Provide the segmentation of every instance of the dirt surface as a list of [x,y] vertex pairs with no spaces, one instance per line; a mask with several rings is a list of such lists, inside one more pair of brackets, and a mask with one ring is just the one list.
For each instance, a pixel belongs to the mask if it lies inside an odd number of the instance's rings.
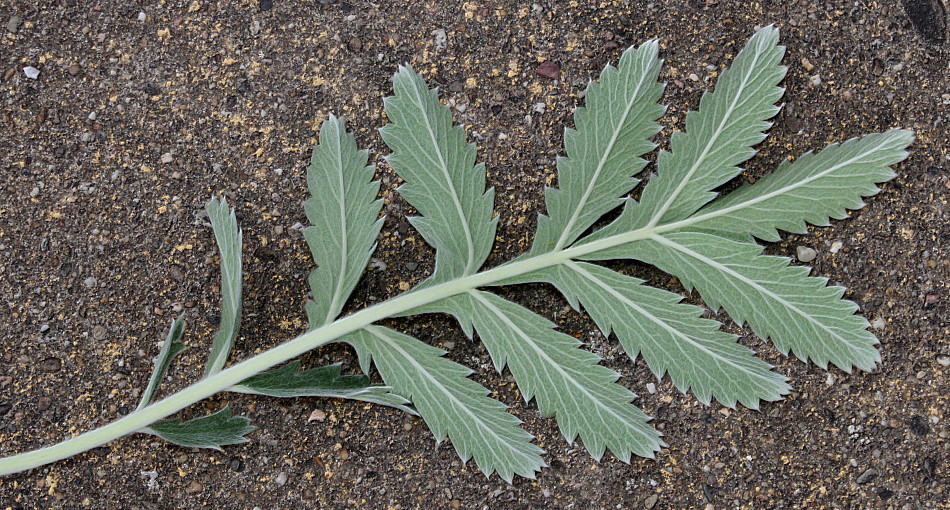
[[[166,392],[199,378],[218,314],[217,263],[213,238],[200,210],[210,194],[225,192],[236,204],[245,235],[245,319],[235,355],[240,358],[302,333],[309,259],[301,233],[304,167],[319,124],[330,111],[346,117],[359,142],[379,161],[388,217],[373,266],[356,293],[351,309],[392,296],[432,271],[432,253],[410,227],[377,130],[384,122],[381,102],[397,64],[408,62],[441,88],[485,160],[501,217],[494,265],[526,249],[572,113],[587,82],[630,45],[660,37],[667,112],[661,146],[757,26],[776,22],[788,49],[785,107],[746,176],[761,175],[784,158],[870,132],[905,126],[918,132],[911,158],[896,168],[898,176],[849,220],[768,247],[771,253],[793,256],[800,245],[816,249],[815,273],[846,286],[881,338],[882,366],[873,373],[828,372],[784,356],[747,332],[741,340],[790,377],[796,391],[786,400],[763,405],[761,411],[706,406],[654,377],[544,286],[505,290],[507,295],[557,320],[619,372],[671,446],[654,460],[596,462],[521,399],[507,375],[493,372],[486,351],[443,318],[425,317],[398,325],[436,345],[451,346],[449,357],[476,369],[475,379],[491,387],[536,436],[550,466],[534,480],[518,479],[511,485],[461,463],[449,444],[436,445],[423,422],[387,408],[333,400],[217,397],[182,414],[187,418],[229,404],[260,427],[249,443],[219,452],[176,448],[139,434],[68,460],[0,480],[0,508],[261,509],[290,508],[657,508],[950,508],[947,425],[950,402],[950,261],[947,199],[950,195],[950,48],[942,0],[741,2],[724,0],[479,2],[118,0],[10,0],[0,3],[0,387],[0,454],[30,450],[110,422],[133,409],[171,317],[185,313],[189,348],[173,368]],[[306,364],[338,360],[355,369],[353,353],[337,347],[309,355]],[[669,277],[639,266],[624,266],[657,284],[667,286]],[[307,422],[315,408],[327,414],[324,422]],[[25,65],[40,71],[35,80],[25,75]]]

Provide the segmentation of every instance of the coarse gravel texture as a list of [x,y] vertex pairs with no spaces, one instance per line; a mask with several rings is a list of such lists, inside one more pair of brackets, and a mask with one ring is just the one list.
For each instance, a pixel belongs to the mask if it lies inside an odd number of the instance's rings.
[[[549,465],[535,480],[517,479],[512,485],[460,462],[450,444],[437,445],[423,422],[388,408],[334,400],[218,396],[183,413],[187,418],[228,405],[260,426],[249,443],[216,451],[177,448],[137,434],[66,461],[0,479],[0,508],[175,509],[387,508],[596,509],[619,508],[950,508],[947,480],[950,350],[950,261],[947,199],[950,195],[950,46],[942,0],[865,1],[611,0],[445,2],[226,0],[6,0],[0,11],[0,455],[33,449],[110,422],[134,408],[170,319],[184,313],[189,349],[174,363],[166,393],[199,378],[218,316],[217,252],[201,207],[213,193],[225,193],[237,207],[245,238],[245,318],[234,358],[241,358],[302,333],[309,255],[301,235],[304,170],[320,122],[332,111],[346,118],[358,141],[379,164],[387,217],[378,252],[349,309],[387,298],[424,278],[432,269],[432,252],[410,227],[377,130],[385,122],[381,103],[397,65],[407,61],[440,88],[486,163],[501,219],[492,265],[525,251],[571,115],[588,81],[628,46],[659,37],[668,109],[657,141],[662,147],[757,26],[776,23],[787,48],[784,108],[744,178],[755,178],[785,158],[866,133],[907,126],[918,133],[909,159],[895,168],[898,176],[851,218],[768,247],[769,252],[795,258],[801,245],[815,250],[814,273],[846,286],[881,338],[882,365],[872,373],[827,372],[780,354],[746,331],[742,340],[791,379],[795,393],[758,411],[704,405],[655,377],[543,285],[505,289],[504,294],[541,312],[590,345],[632,390],[671,446],[654,459],[595,461],[522,400],[508,377],[494,373],[486,351],[442,317],[424,317],[396,324],[435,345],[452,346],[448,356],[477,370],[472,377],[498,393],[546,451]],[[309,364],[338,360],[355,370],[354,354],[337,346],[306,356]],[[624,267],[663,287],[677,288],[668,276],[630,263]],[[325,418],[307,422],[314,409]]]

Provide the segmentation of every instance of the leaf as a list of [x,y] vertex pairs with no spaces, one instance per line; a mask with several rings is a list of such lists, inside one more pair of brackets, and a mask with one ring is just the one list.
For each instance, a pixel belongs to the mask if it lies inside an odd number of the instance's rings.
[[242,243],[242,234],[237,222],[234,211],[229,208],[226,199],[219,200],[212,198],[205,206],[212,225],[217,245],[220,253],[222,306],[219,328],[214,336],[211,352],[204,373],[204,378],[220,372],[226,362],[238,333],[241,319],[242,269],[241,257]]
[[322,124],[319,144],[314,148],[307,174],[307,182],[311,196],[304,204],[310,226],[303,231],[314,260],[319,267],[310,273],[309,280],[313,300],[307,302],[306,309],[311,329],[332,321],[339,315],[347,299],[359,280],[375,247],[375,242],[383,223],[383,218],[377,219],[383,202],[376,199],[379,189],[379,181],[372,181],[374,170],[372,165],[367,166],[368,151],[357,149],[354,137],[346,132],[343,120],[332,116]]
[[400,194],[423,215],[408,219],[428,243],[436,249],[436,266],[429,283],[437,283],[473,273],[481,267],[492,247],[497,220],[492,218],[494,189],[485,190],[485,172],[483,163],[475,164],[475,145],[465,143],[465,134],[461,127],[452,125],[449,109],[439,103],[436,91],[428,89],[420,76],[409,67],[401,66],[393,79],[394,95],[384,100],[386,112],[391,122],[379,130],[384,140],[393,152],[386,160],[406,182],[399,189]]
[[810,359],[824,369],[829,361],[849,373],[853,366],[865,371],[872,370],[881,357],[875,347],[878,341],[867,329],[869,323],[862,317],[853,314],[858,309],[854,303],[840,299],[846,289],[835,286],[828,287],[826,278],[808,277],[809,267],[789,266],[788,258],[760,255],[762,247],[750,242],[711,232],[670,232],[605,253],[596,255],[612,258],[622,255],[650,263],[679,278],[688,289],[695,287],[711,309],[725,308],[738,324],[746,322],[760,337],[770,339],[783,354],[791,352],[804,361]]
[[409,406],[410,402],[401,396],[391,393],[388,387],[371,384],[367,375],[342,375],[340,363],[304,370],[300,369],[301,361],[295,360],[278,368],[256,375],[229,389],[234,392],[264,395],[275,397],[325,397],[351,399],[380,404],[396,408],[414,415],[418,414]]
[[542,450],[530,442],[532,436],[518,427],[520,420],[505,411],[505,405],[487,396],[488,390],[467,377],[472,371],[443,357],[444,351],[428,345],[410,336],[380,326],[370,326],[344,337],[358,352],[363,371],[368,373],[371,361],[375,364],[383,379],[398,393],[409,397],[438,441],[448,436],[464,463],[473,458],[480,469],[487,474],[496,472],[509,483],[515,474],[530,478],[545,465],[540,456]]
[[594,354],[579,348],[580,342],[572,337],[553,329],[555,324],[527,309],[489,292],[470,291],[432,306],[443,305],[446,312],[456,316],[471,337],[472,325],[486,346],[498,371],[508,366],[527,402],[534,398],[542,415],[555,417],[563,435],[570,443],[580,434],[589,453],[599,461],[607,447],[621,460],[629,462],[631,452],[650,459],[665,444],[659,438],[660,434],[648,424],[649,417],[629,402],[637,396],[616,382],[619,376],[614,372],[598,364],[600,359]]
[[750,234],[767,241],[780,241],[777,229],[795,233],[806,233],[806,223],[822,226],[828,225],[830,218],[842,219],[847,217],[847,209],[860,209],[865,205],[861,197],[873,195],[879,191],[875,184],[892,179],[895,175],[890,166],[907,158],[905,149],[913,140],[913,132],[896,129],[849,140],[840,145],[832,145],[816,154],[806,153],[792,163],[784,162],[779,168],[750,185],[744,186],[713,202],[698,212],[691,223],[691,229],[708,229],[739,234]]
[[154,360],[155,367],[146,388],[136,409],[140,409],[151,403],[153,399],[158,386],[162,380],[173,358],[187,347],[179,340],[183,334],[184,320],[182,316],[180,316],[172,321],[167,337],[158,355]]
[[560,249],[571,244],[601,216],[623,203],[620,197],[630,192],[640,180],[632,177],[643,169],[646,163],[640,156],[656,147],[648,138],[660,131],[656,120],[665,109],[657,103],[664,87],[656,81],[661,63],[657,58],[658,44],[654,39],[637,48],[629,48],[621,57],[618,67],[606,66],[598,82],[590,82],[585,95],[586,107],[578,107],[574,113],[575,129],[565,129],[564,140],[567,157],[557,158],[558,188],[545,189],[545,200],[550,216],[540,215],[532,252],[541,253]]
[[169,442],[186,447],[209,448],[221,450],[221,446],[249,442],[245,436],[258,428],[251,425],[249,419],[239,416],[233,416],[228,406],[214,413],[184,422],[178,418],[155,423],[139,431],[155,435]]
[[546,270],[537,276],[555,285],[578,310],[581,303],[606,336],[613,330],[631,359],[641,355],[658,379],[667,373],[677,388],[684,392],[691,390],[702,403],[709,404],[712,396],[725,406],[732,407],[738,402],[749,408],[758,409],[759,400],[775,401],[790,390],[783,376],[771,371],[770,365],[756,358],[751,350],[737,343],[735,336],[719,331],[719,322],[701,318],[702,308],[680,303],[681,297],[666,291],[643,285],[643,281],[596,265],[580,262],[569,262],[564,265]]
[[671,152],[661,151],[657,161],[657,175],[651,178],[644,188],[635,227],[656,225],[685,218],[716,196],[712,190],[736,176],[742,170],[736,166],[755,155],[752,146],[765,139],[764,131],[772,124],[766,121],[779,111],[774,104],[785,91],[777,86],[784,76],[786,68],[779,65],[785,47],[777,45],[779,29],[769,26],[757,31],[736,58],[730,68],[724,71],[717,82],[715,92],[703,94],[698,111],[689,112],[686,117],[686,132],[675,132],[671,138]]

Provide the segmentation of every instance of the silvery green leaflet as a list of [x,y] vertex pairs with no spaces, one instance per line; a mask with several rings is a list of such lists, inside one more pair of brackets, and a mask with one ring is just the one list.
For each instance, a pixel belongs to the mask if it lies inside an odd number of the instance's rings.
[[[669,151],[660,151],[654,175],[643,183],[639,201],[632,198],[661,116],[658,47],[655,40],[625,51],[616,67],[610,66],[588,87],[585,106],[575,110],[574,128],[565,130],[565,156],[557,160],[558,187],[545,190],[546,215],[540,216],[531,251],[492,269],[480,270],[495,241],[494,191],[486,188],[485,169],[448,110],[414,70],[402,66],[393,78],[394,95],[384,101],[390,121],[380,132],[392,152],[387,161],[406,183],[398,190],[420,215],[409,220],[436,251],[434,273],[415,288],[381,303],[340,316],[372,253],[382,224],[373,170],[340,119],[331,116],[322,126],[309,170],[306,238],[317,266],[308,279],[314,299],[306,307],[311,331],[240,363],[224,366],[238,334],[241,312],[241,234],[228,203],[214,199],[206,206],[221,255],[223,317],[203,380],[153,403],[157,387],[182,344],[183,321],[175,320],[138,409],[120,420],[48,448],[0,459],[0,474],[16,472],[74,455],[132,432],[146,432],[186,446],[215,447],[245,441],[253,426],[227,409],[188,421],[162,419],[218,392],[231,391],[283,397],[328,396],[379,403],[421,415],[439,441],[448,438],[464,461],[472,458],[485,474],[532,477],[544,466],[543,453],[504,404],[489,397],[489,390],[468,378],[471,370],[445,357],[443,351],[405,333],[376,323],[384,319],[427,313],[454,315],[465,334],[484,343],[498,371],[508,368],[525,398],[535,401],[542,415],[554,417],[567,441],[579,439],[597,460],[608,450],[626,462],[633,454],[652,458],[664,445],[648,416],[631,403],[635,397],[597,357],[547,319],[490,291],[498,285],[550,283],[578,310],[586,310],[605,336],[613,333],[632,360],[640,356],[658,377],[668,375],[677,388],[709,403],[756,408],[789,392],[787,381],[693,305],[683,303],[680,295],[644,285],[644,281],[594,263],[614,259],[635,259],[655,265],[697,291],[709,307],[723,310],[783,351],[826,368],[829,362],[846,371],[874,369],[880,358],[866,320],[854,314],[857,305],[841,299],[843,291],[785,258],[764,255],[755,238],[775,242],[781,230],[804,234],[807,224],[825,225],[864,205],[862,198],[877,193],[876,185],[895,176],[890,167],[904,159],[913,134],[899,129],[847,141],[785,163],[759,180],[720,197],[713,190],[737,176],[765,135],[783,92],[778,85],[784,77],[777,28],[760,28],[686,120],[685,131],[672,134]],[[334,341],[353,345],[364,374],[377,370],[385,384],[373,384],[367,375],[345,375],[339,365],[302,369],[296,356]],[[618,207],[622,212],[606,225],[596,223]]]

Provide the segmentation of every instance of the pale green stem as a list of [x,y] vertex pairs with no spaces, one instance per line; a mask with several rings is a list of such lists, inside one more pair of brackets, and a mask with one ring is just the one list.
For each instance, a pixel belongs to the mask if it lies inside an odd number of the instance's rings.
[[428,304],[480,287],[484,287],[543,268],[552,266],[602,250],[645,238],[668,229],[675,224],[641,229],[617,235],[579,246],[518,260],[492,269],[433,286],[411,291],[353,314],[311,331],[199,381],[157,402],[135,411],[116,421],[52,446],[0,459],[0,476],[30,469],[71,457],[140,430],[172,414],[204,399],[226,390],[250,377],[383,319],[396,316]]

